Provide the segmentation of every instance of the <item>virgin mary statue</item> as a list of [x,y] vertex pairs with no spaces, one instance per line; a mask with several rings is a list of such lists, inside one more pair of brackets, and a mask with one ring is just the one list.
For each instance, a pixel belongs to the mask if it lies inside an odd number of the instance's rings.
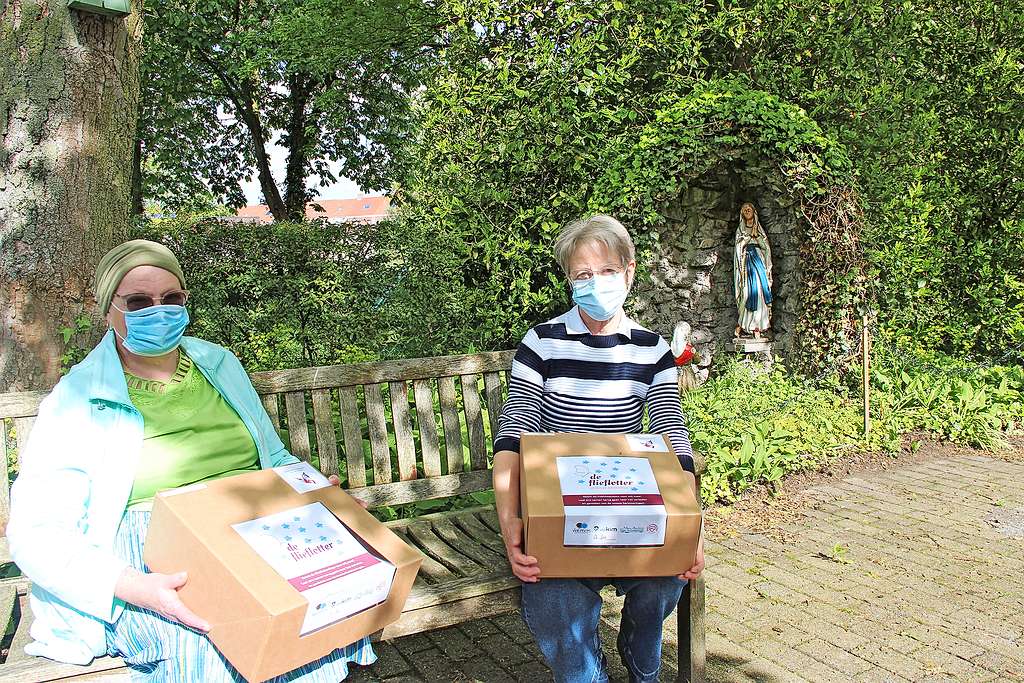
[[762,332],[769,330],[772,298],[772,260],[770,247],[764,230],[761,226],[754,206],[750,202],[742,204],[740,218],[735,237],[734,264],[734,276],[735,294],[738,311],[738,324],[736,328],[736,339],[740,338],[742,333],[760,340]]

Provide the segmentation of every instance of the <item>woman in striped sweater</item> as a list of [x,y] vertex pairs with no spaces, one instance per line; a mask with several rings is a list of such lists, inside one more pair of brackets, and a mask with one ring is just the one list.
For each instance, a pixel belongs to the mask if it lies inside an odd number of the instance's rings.
[[644,431],[641,423],[646,409],[650,431],[668,433],[674,449],[693,484],[692,452],[679,401],[676,366],[668,344],[658,335],[638,325],[626,316],[621,307],[634,280],[636,251],[626,229],[611,216],[598,215],[566,225],[555,242],[555,257],[570,281],[576,306],[566,313],[528,331],[513,360],[508,399],[501,416],[493,467],[497,509],[512,571],[523,582],[522,605],[524,618],[559,683],[586,683],[608,681],[598,636],[602,586],[612,584],[625,599],[617,647],[633,682],[657,681],[661,663],[662,622],[672,613],[687,580],[695,579],[704,567],[703,545],[699,545],[695,565],[679,577],[619,579],[545,579],[536,559],[522,552],[522,523],[519,504],[519,442],[523,432],[586,432],[631,433]]

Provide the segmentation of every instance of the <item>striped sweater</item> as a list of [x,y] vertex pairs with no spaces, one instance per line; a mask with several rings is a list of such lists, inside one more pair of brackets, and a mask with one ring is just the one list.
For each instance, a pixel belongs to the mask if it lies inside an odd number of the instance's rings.
[[692,450],[679,400],[676,366],[669,345],[659,336],[624,316],[616,335],[593,335],[587,329],[576,306],[567,313],[530,330],[516,352],[511,369],[508,399],[502,411],[493,450],[520,451],[520,434],[527,432],[577,432],[642,433],[645,406],[649,423],[647,431],[668,434],[674,450],[687,471],[693,472]]

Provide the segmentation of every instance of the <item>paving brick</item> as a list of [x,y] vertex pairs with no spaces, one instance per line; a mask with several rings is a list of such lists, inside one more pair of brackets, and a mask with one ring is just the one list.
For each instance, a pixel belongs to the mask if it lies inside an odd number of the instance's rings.
[[534,638],[524,622],[520,614],[516,613],[503,615],[493,618],[492,621],[500,630],[510,637],[517,643],[521,645],[534,644],[535,642]]
[[411,663],[416,672],[423,681],[440,683],[445,682],[463,681],[468,679],[456,668],[457,663],[450,660],[438,649],[433,648],[418,651],[415,656],[411,657]]
[[815,639],[797,646],[797,649],[809,655],[815,659],[850,677],[871,668],[871,664],[858,656],[832,644],[820,639]]
[[528,661],[532,658],[528,652],[503,632],[499,632],[481,639],[478,643],[479,648],[488,654],[490,658],[506,667]]
[[374,673],[381,678],[388,678],[403,674],[409,673],[412,668],[411,664],[405,660],[397,648],[393,643],[385,642],[381,643],[376,643],[372,646],[377,657],[377,661],[373,667]]
[[427,634],[430,639],[445,657],[453,661],[460,661],[479,656],[480,652],[475,642],[459,629],[450,628],[432,631]]

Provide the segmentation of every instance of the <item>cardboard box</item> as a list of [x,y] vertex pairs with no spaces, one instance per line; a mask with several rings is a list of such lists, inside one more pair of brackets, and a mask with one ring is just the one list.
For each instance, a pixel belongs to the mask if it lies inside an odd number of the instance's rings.
[[520,487],[525,553],[537,557],[542,577],[630,577],[679,575],[693,566],[702,526],[700,503],[665,435],[635,435],[586,433],[528,434],[521,437]]
[[184,604],[211,624],[210,640],[248,681],[262,681],[292,670],[383,628],[400,616],[423,557],[306,462],[284,467],[253,472],[162,492],[155,497],[143,558],[151,571],[167,573],[188,571],[189,579],[179,592]]

